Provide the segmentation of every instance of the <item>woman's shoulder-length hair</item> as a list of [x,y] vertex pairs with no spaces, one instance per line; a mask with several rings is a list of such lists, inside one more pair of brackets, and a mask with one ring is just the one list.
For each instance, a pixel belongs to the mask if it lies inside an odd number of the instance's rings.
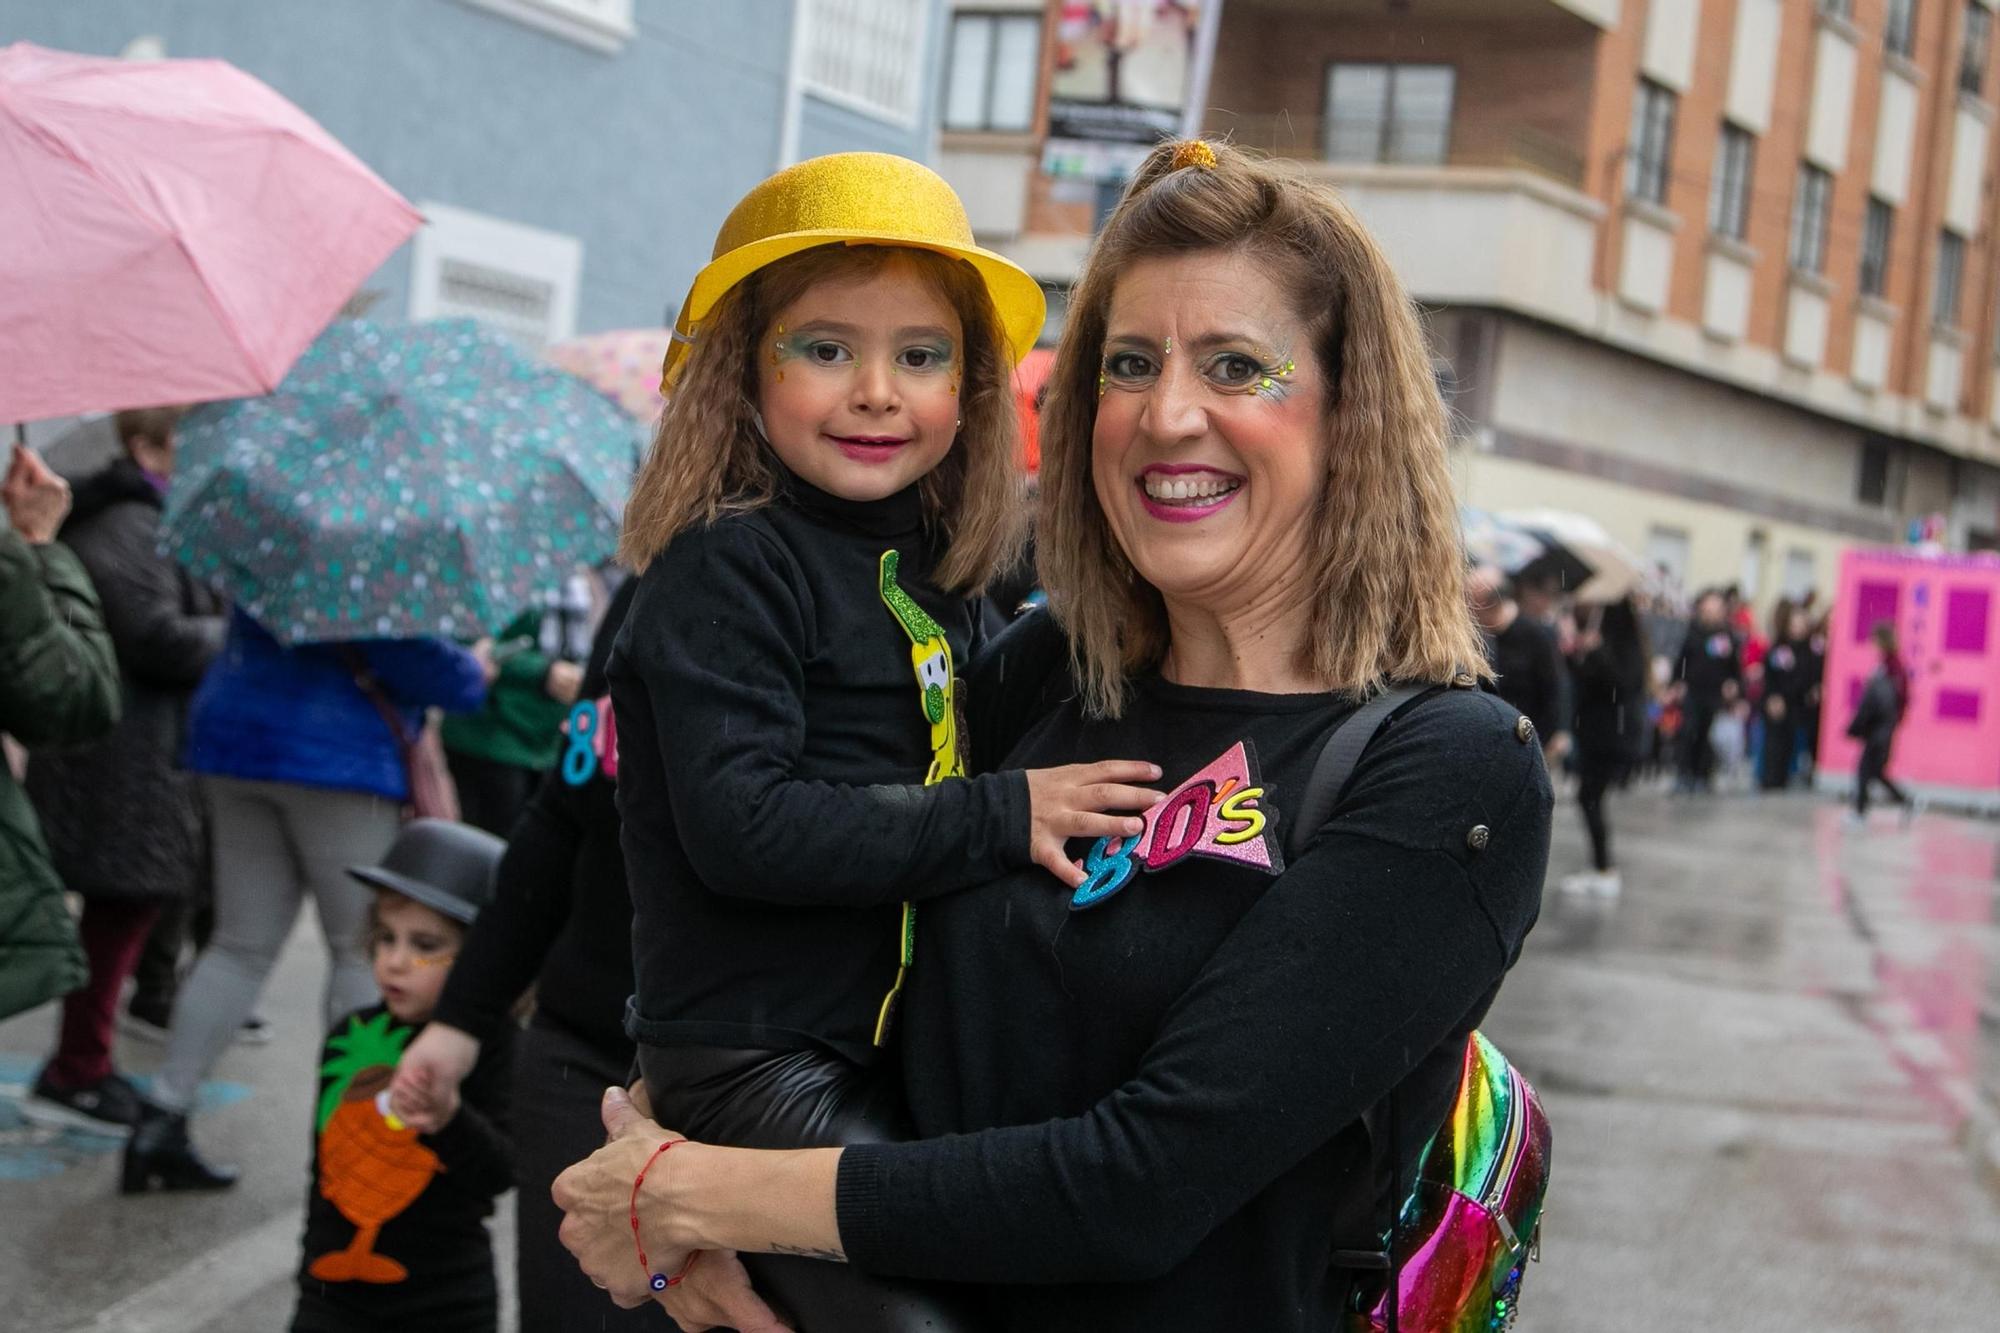
[[1310,330],[1313,351],[1327,383],[1328,467],[1310,533],[1309,629],[1303,666],[1330,689],[1365,695],[1392,681],[1445,681],[1460,673],[1491,674],[1464,595],[1464,555],[1446,451],[1448,425],[1425,337],[1411,303],[1379,247],[1333,190],[1229,146],[1168,143],[1150,154],[1097,239],[1071,297],[1043,416],[1038,560],[1051,608],[1070,635],[1075,675],[1090,708],[1108,716],[1121,712],[1131,675],[1157,666],[1168,644],[1162,599],[1137,574],[1114,539],[1093,487],[1090,453],[1109,306],[1120,277],[1141,260],[1209,251],[1247,251],[1265,264]]

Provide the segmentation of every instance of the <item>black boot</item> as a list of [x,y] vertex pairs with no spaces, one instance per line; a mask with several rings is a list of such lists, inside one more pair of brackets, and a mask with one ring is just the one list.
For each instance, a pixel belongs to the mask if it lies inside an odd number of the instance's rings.
[[211,1167],[196,1154],[188,1135],[187,1116],[149,1104],[144,1107],[124,1152],[120,1193],[139,1194],[157,1188],[167,1191],[220,1190],[235,1185],[238,1172],[232,1167]]

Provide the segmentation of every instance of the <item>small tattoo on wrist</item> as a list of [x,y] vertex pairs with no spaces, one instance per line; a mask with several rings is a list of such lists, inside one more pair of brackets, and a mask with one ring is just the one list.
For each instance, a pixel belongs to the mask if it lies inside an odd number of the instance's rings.
[[774,1254],[796,1257],[802,1257],[831,1262],[846,1263],[845,1253],[838,1249],[826,1249],[780,1245],[772,1245],[767,1252]]

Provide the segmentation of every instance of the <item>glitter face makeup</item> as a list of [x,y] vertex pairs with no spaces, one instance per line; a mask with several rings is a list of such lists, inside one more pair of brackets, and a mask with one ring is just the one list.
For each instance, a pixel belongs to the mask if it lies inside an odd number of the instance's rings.
[[[1220,393],[1253,394],[1273,402],[1283,402],[1290,394],[1298,365],[1286,350],[1275,351],[1253,345],[1226,347],[1196,359],[1196,372],[1206,386]],[[1154,362],[1142,348],[1108,343],[1099,375],[1099,394],[1112,387],[1141,392],[1158,382],[1165,369],[1164,358],[1171,355],[1173,338],[1164,339],[1165,352],[1160,362]]]
[[1093,486],[1108,523],[1138,574],[1169,599],[1223,613],[1246,601],[1286,595],[1307,570],[1312,522],[1327,473],[1326,391],[1318,362],[1305,353],[1312,332],[1262,260],[1237,252],[1208,252],[1139,261],[1119,276],[1107,314],[1091,452]]
[[781,311],[771,326],[760,362],[758,406],[770,447],[793,472],[818,489],[852,500],[880,499],[912,485],[945,458],[956,438],[963,367],[962,330],[955,311],[911,265],[895,263],[875,271],[822,280]]

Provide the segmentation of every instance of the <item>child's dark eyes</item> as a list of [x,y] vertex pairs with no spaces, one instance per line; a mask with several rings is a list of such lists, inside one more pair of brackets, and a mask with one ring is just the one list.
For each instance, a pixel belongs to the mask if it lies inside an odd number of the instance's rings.
[[848,351],[843,345],[831,342],[816,342],[809,345],[806,351],[807,358],[818,364],[827,365],[840,364],[849,359]]
[[916,371],[932,371],[943,367],[949,361],[949,354],[945,350],[933,347],[916,347],[907,349],[899,356],[899,364],[904,368]]

